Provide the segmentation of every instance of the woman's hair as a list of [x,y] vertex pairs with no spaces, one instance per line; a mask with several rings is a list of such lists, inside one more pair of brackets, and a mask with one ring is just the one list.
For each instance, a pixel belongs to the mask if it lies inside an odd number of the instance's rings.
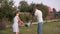
[[16,11],[15,14],[16,17],[16,14],[20,13],[18,12],[20,11]]

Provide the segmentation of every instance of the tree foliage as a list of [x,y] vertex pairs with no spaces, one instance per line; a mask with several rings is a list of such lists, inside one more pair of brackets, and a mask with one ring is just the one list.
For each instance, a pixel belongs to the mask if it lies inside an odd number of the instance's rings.
[[0,11],[0,19],[4,18],[5,17],[10,18],[8,19],[12,18],[12,16],[13,12],[17,9],[13,7],[14,4],[12,0],[11,1],[7,0],[2,0],[0,3],[1,4]]
[[29,13],[33,14],[33,7],[36,5],[40,11],[41,10],[43,13],[43,17],[45,18],[46,17],[48,13],[47,12],[48,10],[46,6],[41,3],[42,4],[37,4],[31,3],[29,6],[26,1],[21,1],[19,7],[18,7],[21,12],[31,12]]
[[[13,12],[18,8],[12,6],[14,5],[14,4],[13,0],[0,0],[0,19],[4,18],[5,17],[10,19],[10,21],[13,16]],[[20,12],[31,12],[29,13],[33,14],[33,8],[36,4],[37,5],[38,9],[42,11],[43,13],[43,15],[44,19],[47,15],[47,10],[46,6],[41,3],[42,4],[37,4],[32,3],[29,5],[26,1],[22,1],[19,3],[18,10],[19,8]]]
[[19,3],[19,7],[18,7],[20,10],[20,12],[24,12],[28,11],[28,7],[29,7],[26,1],[22,1]]

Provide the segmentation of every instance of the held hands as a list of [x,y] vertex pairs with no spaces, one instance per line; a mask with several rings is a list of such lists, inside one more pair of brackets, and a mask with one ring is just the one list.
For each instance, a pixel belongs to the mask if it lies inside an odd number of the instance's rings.
[[22,21],[19,21],[17,22],[21,25],[19,26],[24,26],[24,23]]
[[21,22],[21,26],[24,26],[26,24],[22,23]]

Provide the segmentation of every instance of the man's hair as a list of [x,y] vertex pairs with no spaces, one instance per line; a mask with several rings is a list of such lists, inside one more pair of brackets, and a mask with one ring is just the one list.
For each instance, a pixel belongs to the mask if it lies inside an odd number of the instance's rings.
[[38,6],[36,5],[34,5],[33,9],[38,9]]

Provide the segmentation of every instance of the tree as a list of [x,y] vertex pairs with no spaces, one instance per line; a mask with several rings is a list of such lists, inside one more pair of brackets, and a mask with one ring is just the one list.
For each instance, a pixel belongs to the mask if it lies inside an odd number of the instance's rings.
[[16,11],[16,7],[13,7],[14,3],[13,4],[13,0],[0,0],[0,24],[2,24],[2,26],[0,26],[0,28],[6,27],[5,26],[6,23],[8,25],[9,22],[11,22],[14,15],[13,14],[14,11]]
[[34,14],[33,9],[34,6],[36,5],[40,11],[41,10],[43,13],[43,18],[45,18],[47,16],[48,12],[48,8],[44,5],[41,3],[42,4],[37,4],[31,3],[29,6],[26,1],[21,1],[19,7],[18,7],[21,12],[28,12],[32,14],[33,15]]
[[2,19],[3,17],[7,17],[8,18],[12,17],[13,12],[17,9],[13,7],[13,3],[14,5],[13,1],[5,0],[2,1],[4,2],[1,2],[0,14],[0,18]]
[[18,4],[20,4],[18,8],[20,9],[20,12],[24,12],[28,11],[29,6],[26,1],[22,1]]

